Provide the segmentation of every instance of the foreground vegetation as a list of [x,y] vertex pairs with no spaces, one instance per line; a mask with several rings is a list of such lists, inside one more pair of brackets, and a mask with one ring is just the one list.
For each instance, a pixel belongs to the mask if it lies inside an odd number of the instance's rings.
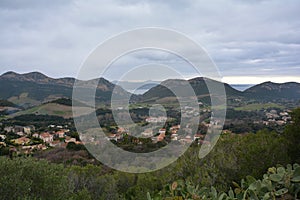
[[242,178],[249,174],[258,179],[269,166],[274,166],[278,163],[285,165],[292,161],[288,156],[285,141],[274,133],[261,132],[257,134],[250,134],[244,137],[227,135],[222,137],[216,148],[204,159],[198,159],[199,146],[192,146],[179,160],[168,167],[152,173],[142,174],[131,174],[114,171],[101,165],[71,166],[59,164],[51,164],[44,160],[36,160],[32,158],[18,158],[10,159],[3,157],[0,160],[0,172],[2,176],[0,178],[0,195],[1,199],[110,199],[146,199],[148,191],[150,196],[154,196],[162,190],[164,185],[169,184],[178,179],[191,182],[195,185],[210,187],[214,186],[219,191],[226,191],[231,187],[233,181],[238,182]]
[[242,179],[240,184],[233,181],[234,189],[230,188],[229,192],[217,192],[214,186],[208,187],[203,187],[199,188],[199,185],[195,186],[189,181],[185,182],[181,180],[173,182],[173,184],[168,185],[160,192],[153,199],[150,194],[151,193],[147,193],[147,200],[178,199],[184,199],[203,200],[207,199],[220,200],[229,200],[260,199],[266,200],[273,199],[298,199],[300,190],[300,166],[297,164],[292,165],[288,164],[286,168],[280,166],[277,168],[273,167],[268,169],[268,173],[264,174],[262,180],[256,180],[253,176],[248,176],[244,179]]
[[[252,199],[299,198],[299,165],[287,165],[291,163],[296,163],[300,161],[299,151],[300,118],[300,108],[292,113],[293,123],[287,127],[284,133],[280,134],[266,130],[261,130],[254,134],[239,135],[231,134],[222,135],[212,152],[203,159],[198,159],[199,148],[198,144],[193,144],[186,153],[170,166],[154,172],[145,174],[131,174],[115,171],[102,165],[92,165],[78,166],[49,163],[48,161],[22,157],[10,159],[5,157],[0,157],[0,199],[120,199],[198,199],[244,199]],[[276,165],[278,168],[269,168]],[[163,185],[167,185],[167,190]],[[287,167],[281,167],[277,164]]]

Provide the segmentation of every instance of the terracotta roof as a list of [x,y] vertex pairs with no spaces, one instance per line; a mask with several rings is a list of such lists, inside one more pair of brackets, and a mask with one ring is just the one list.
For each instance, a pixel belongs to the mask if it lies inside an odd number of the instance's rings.
[[46,132],[41,134],[40,133],[40,137],[46,138],[47,137],[51,137],[52,135]]

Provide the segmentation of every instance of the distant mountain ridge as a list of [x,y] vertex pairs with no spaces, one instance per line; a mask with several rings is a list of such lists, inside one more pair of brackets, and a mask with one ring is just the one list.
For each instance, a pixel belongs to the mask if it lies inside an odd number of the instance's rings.
[[21,74],[11,71],[10,71],[1,75],[0,78],[1,80],[5,80],[26,81],[30,81],[42,84],[57,84],[73,86],[74,82],[75,82],[75,78],[68,78],[70,77],[56,79],[52,78],[49,77],[39,72],[33,72]]
[[[210,104],[210,93],[215,91],[209,91],[207,84],[208,84],[214,87],[220,87],[218,88],[224,87],[226,93],[228,98],[238,98],[242,96],[242,92],[239,91],[233,88],[228,84],[220,82],[207,78],[202,77],[199,77],[188,80],[171,79],[164,81],[159,85],[152,88],[148,91],[142,95],[142,101],[148,102],[149,101],[161,101],[161,99],[176,100],[176,98],[171,89],[175,89],[179,92],[181,97],[187,97],[191,95],[189,91],[190,85],[194,91],[194,94],[199,98],[197,99],[207,104]],[[219,95],[217,94],[211,94],[214,95]]]
[[[0,99],[9,100],[15,104],[20,105],[24,107],[29,107],[42,104],[41,103],[52,101],[59,98],[72,98],[73,86],[76,80],[75,78],[61,78],[55,79],[38,72],[34,72],[22,74],[20,74],[13,72],[7,72],[0,76]],[[115,85],[103,78],[86,81],[79,81],[82,87],[88,87],[92,84],[97,84],[96,97],[96,102],[109,102],[111,96],[113,91],[116,95],[116,99],[117,98],[121,99],[131,94],[126,91],[120,87]]]
[[269,81],[254,86],[244,91],[244,95],[246,98],[250,98],[255,99],[259,101],[271,101],[275,99],[276,100],[295,100],[300,99],[300,83],[293,82],[281,83],[274,83]]
[[[300,83],[293,82],[281,83],[274,83],[270,81],[255,85],[243,91],[238,90],[226,83],[219,82],[208,78],[198,77],[199,78],[189,79],[188,82],[194,90],[196,95],[198,96],[198,99],[208,104],[210,100],[209,93],[206,83],[211,83],[215,86],[221,86],[225,88],[226,94],[228,100],[237,100],[235,99],[250,101],[255,101],[263,103],[266,102],[281,102],[300,101]],[[176,87],[181,89],[183,91],[182,95],[184,96],[184,92],[186,87],[185,85],[187,81],[174,79],[164,81],[159,85],[152,88],[148,91],[142,95],[142,100],[147,102],[148,101],[156,101],[163,98],[174,97],[174,95],[168,88],[172,89]]]
[[[167,88],[176,88],[183,96],[186,95],[186,84],[189,83],[194,90],[195,94],[205,102],[209,102],[210,97],[206,83],[209,82],[214,84],[217,86],[224,86],[226,93],[228,99],[236,99],[253,100],[258,102],[275,101],[290,101],[292,100],[299,101],[300,97],[300,83],[290,82],[281,84],[277,83],[267,82],[252,86],[244,91],[237,90],[228,84],[216,81],[208,78],[199,77],[188,80],[172,79],[166,80],[157,85],[153,85],[147,92],[141,95],[133,95],[120,87],[103,78],[95,79],[87,81],[82,81],[82,87],[87,87],[91,84],[98,83],[96,94],[96,101],[100,103],[109,103],[113,90],[116,94],[116,97],[120,99],[128,98],[130,95],[135,101],[144,102],[148,102],[159,101],[163,99],[167,101],[174,98],[174,94]],[[47,76],[39,72],[35,72],[20,74],[13,72],[7,72],[0,76],[0,99],[7,100],[17,105],[28,106],[40,105],[42,103],[52,101],[59,98],[72,98],[73,86],[76,80],[75,78],[59,78],[55,79]]]

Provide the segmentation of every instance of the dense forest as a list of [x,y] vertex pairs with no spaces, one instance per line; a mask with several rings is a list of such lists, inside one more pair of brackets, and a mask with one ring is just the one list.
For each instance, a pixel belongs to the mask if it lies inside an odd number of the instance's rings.
[[[291,163],[300,163],[300,156],[299,152],[300,146],[300,108],[292,112],[293,123],[287,126],[284,132],[280,134],[266,130],[262,130],[252,134],[223,134],[214,149],[203,159],[198,159],[199,146],[194,144],[177,161],[165,168],[154,172],[142,174],[132,174],[115,171],[100,164],[94,165],[89,164],[82,166],[67,164],[57,164],[44,160],[29,157],[12,158],[0,157],[0,199],[130,199],[231,199],[292,199],[299,198],[300,173],[299,166]],[[76,151],[71,148],[69,151]]]

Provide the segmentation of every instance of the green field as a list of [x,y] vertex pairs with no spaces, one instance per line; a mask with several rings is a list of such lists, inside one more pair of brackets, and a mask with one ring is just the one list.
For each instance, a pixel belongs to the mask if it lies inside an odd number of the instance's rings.
[[20,96],[15,96],[8,99],[8,101],[9,101],[17,105],[21,105],[27,103],[31,104],[32,105],[39,105],[40,103],[39,101],[32,99],[28,97],[28,93],[24,93],[20,94]]
[[[30,114],[47,115],[53,115],[62,117],[67,118],[73,117],[73,113],[72,108],[71,106],[62,105],[54,103],[49,103],[47,104],[43,104],[39,106],[35,107],[25,110],[18,112],[10,116],[13,116],[11,117],[22,115]],[[84,114],[84,115],[90,113],[91,111],[86,108],[88,107],[76,107],[77,112],[78,112],[77,116]]]
[[263,109],[274,108],[278,108],[282,109],[285,107],[283,106],[278,104],[272,103],[261,104],[257,103],[252,103],[254,104],[248,104],[244,106],[234,108],[235,110],[240,111],[254,111]]

